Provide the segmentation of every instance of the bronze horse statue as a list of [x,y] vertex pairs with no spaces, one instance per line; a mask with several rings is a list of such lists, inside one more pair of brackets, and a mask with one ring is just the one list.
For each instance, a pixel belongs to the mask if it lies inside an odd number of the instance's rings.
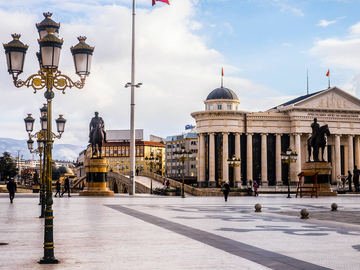
[[327,124],[325,125],[320,127],[320,128],[315,137],[310,137],[307,141],[308,150],[309,156],[309,160],[308,160],[310,163],[311,152],[311,148],[313,148],[313,156],[314,162],[318,162],[319,160],[319,150],[321,147],[321,160],[324,161],[324,150],[326,146],[326,141],[325,134],[330,137],[330,132]]
[[92,156],[93,158],[95,154],[96,156],[101,158],[102,152],[102,143],[104,139],[104,135],[102,129],[101,123],[99,123],[94,129],[94,131],[92,137],[91,145],[92,149]]

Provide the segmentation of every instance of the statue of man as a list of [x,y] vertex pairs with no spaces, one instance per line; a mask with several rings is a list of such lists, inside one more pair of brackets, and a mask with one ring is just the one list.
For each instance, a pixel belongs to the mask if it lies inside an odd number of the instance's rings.
[[93,140],[93,134],[96,128],[99,127],[101,128],[104,136],[104,140],[105,144],[107,142],[106,138],[106,134],[105,129],[104,122],[102,118],[98,116],[100,114],[97,112],[95,112],[95,115],[91,120],[89,127],[89,142],[90,144]]
[[313,122],[314,121],[311,125],[312,130],[312,134],[311,136],[313,140],[317,135],[320,128],[320,126],[317,122],[317,118],[314,118]]

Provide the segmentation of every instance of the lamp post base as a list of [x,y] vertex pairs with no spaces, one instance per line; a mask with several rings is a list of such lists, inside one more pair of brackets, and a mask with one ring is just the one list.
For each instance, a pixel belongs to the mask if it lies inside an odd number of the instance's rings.
[[39,264],[58,264],[59,262],[55,257],[51,257],[49,258],[41,258],[39,262]]

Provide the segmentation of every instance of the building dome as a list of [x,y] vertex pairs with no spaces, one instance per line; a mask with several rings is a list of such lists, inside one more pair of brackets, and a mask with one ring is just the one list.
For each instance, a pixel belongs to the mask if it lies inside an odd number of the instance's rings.
[[63,166],[62,166],[58,168],[58,172],[61,174],[73,174],[72,170],[70,168]]
[[234,100],[238,100],[238,98],[236,94],[231,90],[227,88],[223,87],[222,87],[214,89],[207,97],[206,100],[221,99],[227,99]]

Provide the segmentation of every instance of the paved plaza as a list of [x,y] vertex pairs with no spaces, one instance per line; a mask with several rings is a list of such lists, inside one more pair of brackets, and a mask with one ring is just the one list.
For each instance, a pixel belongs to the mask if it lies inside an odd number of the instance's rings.
[[[230,197],[226,203],[222,197],[201,197],[189,196],[185,198],[145,195],[116,194],[112,197],[81,197],[74,193],[71,197],[54,198],[54,234],[55,256],[61,263],[54,265],[41,265],[37,263],[43,255],[44,220],[39,218],[40,212],[38,194],[23,194],[17,193],[13,204],[9,203],[8,194],[2,193],[0,197],[0,269],[171,269],[318,269],[360,269],[360,195],[340,195],[336,197],[302,198],[288,198],[283,194],[260,195],[259,197]],[[310,212],[310,219],[300,219],[300,211],[306,207]],[[262,213],[254,212],[255,203],[262,204]],[[333,202],[338,204],[338,212],[330,211]]]

